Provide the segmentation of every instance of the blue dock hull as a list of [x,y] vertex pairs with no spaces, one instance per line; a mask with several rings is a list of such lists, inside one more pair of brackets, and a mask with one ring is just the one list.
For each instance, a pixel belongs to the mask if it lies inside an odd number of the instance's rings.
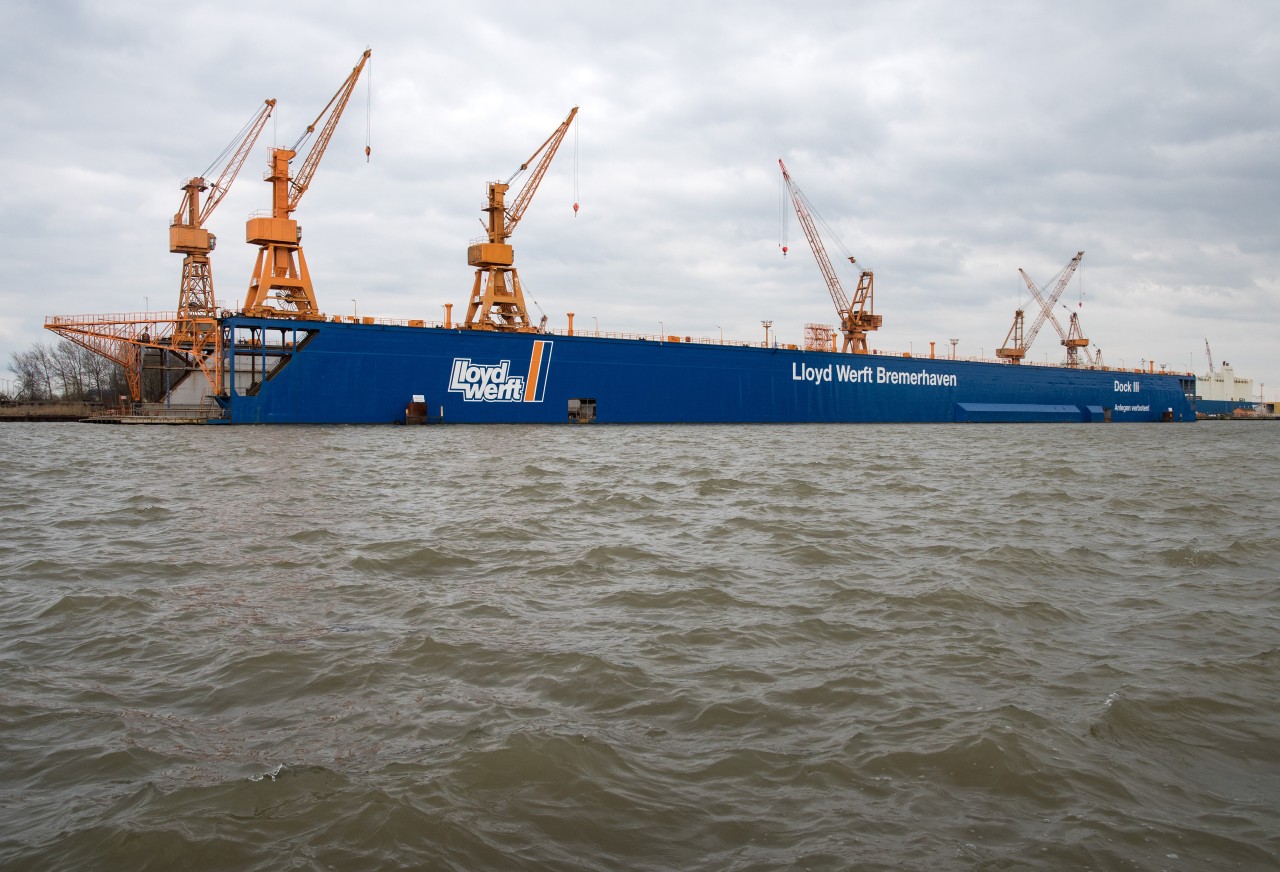
[[972,422],[1192,421],[1196,417],[1187,396],[1194,391],[1194,379],[1172,375],[875,355],[853,355],[795,349],[544,334],[518,334],[425,327],[233,317],[223,321],[227,371],[235,373],[234,385],[222,402],[228,423],[403,423],[413,398],[421,397],[430,420],[451,423],[566,423],[572,409],[593,408],[595,422],[607,423]]
[[1198,414],[1214,416],[1223,416],[1234,415],[1237,410],[1252,410],[1256,403],[1252,401],[1242,400],[1227,400],[1229,401],[1196,399],[1194,403],[1195,410]]

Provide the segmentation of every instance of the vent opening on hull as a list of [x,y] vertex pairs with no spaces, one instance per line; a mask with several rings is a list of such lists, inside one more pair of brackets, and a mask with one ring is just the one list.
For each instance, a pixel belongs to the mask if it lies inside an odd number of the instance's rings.
[[443,424],[444,418],[443,406],[439,407],[438,414],[431,414],[430,408],[427,403],[424,395],[413,395],[412,401],[406,406],[404,423],[409,425]]
[[568,420],[572,423],[593,423],[596,419],[596,400],[592,398],[570,398],[568,402]]

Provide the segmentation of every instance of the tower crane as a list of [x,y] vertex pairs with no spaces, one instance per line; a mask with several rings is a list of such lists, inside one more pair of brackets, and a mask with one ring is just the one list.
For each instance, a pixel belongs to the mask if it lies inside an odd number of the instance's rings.
[[[575,105],[567,117],[506,182],[490,182],[488,186],[486,236],[471,243],[468,248],[468,264],[477,267],[464,327],[470,329],[495,330],[517,332],[535,332],[537,328],[531,325],[517,271],[514,266],[514,250],[508,241],[523,216],[578,110]],[[515,178],[531,166],[533,170],[509,207],[505,202],[505,196]]]
[[[184,255],[179,299],[171,345],[176,350],[188,353],[216,390],[221,383],[220,334],[217,321],[218,314],[209,258],[216,245],[216,237],[203,226],[228,192],[276,105],[275,99],[268,99],[204,174],[187,180],[182,186],[183,198],[170,226],[170,251]],[[218,176],[212,184],[206,179],[216,171]],[[209,191],[202,204],[200,196]]]
[[[270,153],[269,170],[265,178],[272,184],[272,209],[270,217],[251,217],[246,224],[246,241],[260,248],[243,309],[246,315],[323,319],[318,308],[302,248],[300,227],[291,217],[310,184],[361,73],[371,55],[368,48],[333,97],[291,148],[273,148]],[[290,175],[290,164],[305,141],[324,122],[296,176]]]
[[[783,161],[779,159],[782,176],[797,214],[826,283],[841,323],[840,329],[844,336],[843,352],[868,353],[867,333],[880,327],[884,318],[874,314],[874,276],[871,270],[861,270],[852,303],[848,299],[837,274],[827,254],[813,219],[811,207],[807,198],[793,181]],[[849,256],[849,263],[856,264],[855,257]]]
[[[1042,295],[1041,291],[1023,270],[1019,271],[1028,287],[1040,305],[1040,311],[1030,329],[1024,332],[1024,309],[1020,308],[1016,310],[1013,324],[1005,339],[1004,346],[996,350],[998,358],[1007,359],[1014,364],[1020,364],[1046,320],[1052,319],[1065,345],[1069,339],[1053,316],[1053,309],[1082,259],[1084,252],[1080,251],[1057,276],[1054,288],[1047,298]],[[1073,347],[1068,346],[1069,355]]]

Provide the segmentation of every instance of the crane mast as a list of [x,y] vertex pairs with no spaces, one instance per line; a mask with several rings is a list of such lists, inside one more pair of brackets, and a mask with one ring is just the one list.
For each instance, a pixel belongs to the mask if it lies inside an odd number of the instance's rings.
[[[292,148],[272,148],[266,178],[272,185],[272,208],[270,217],[254,216],[246,224],[246,241],[260,247],[243,310],[246,315],[322,319],[301,245],[301,230],[292,216],[309,186],[362,71],[371,55],[371,50],[366,50],[341,86],[315,120],[306,129]],[[296,176],[290,174],[290,164],[307,138],[316,131],[317,125],[322,127]]]
[[[1040,311],[1030,329],[1024,331],[1024,310],[1020,308],[1016,310],[1013,324],[1006,338],[1003,346],[997,349],[996,353],[999,358],[1006,359],[1015,364],[1020,364],[1046,320],[1053,320],[1057,330],[1065,345],[1069,338],[1053,316],[1053,309],[1082,259],[1084,252],[1080,251],[1059,274],[1053,290],[1047,298],[1042,295],[1040,290],[1023,270],[1018,270],[1040,306]],[[1070,357],[1071,346],[1067,346]]]
[[1067,366],[1075,368],[1079,366],[1079,351],[1084,348],[1086,361],[1093,363],[1087,352],[1089,341],[1083,334],[1077,312],[1071,312],[1067,334],[1061,341],[1066,349],[1066,358]]
[[[221,383],[220,333],[217,321],[218,314],[210,263],[208,255],[216,247],[216,237],[203,226],[228,192],[270,116],[276,103],[275,99],[268,99],[204,175],[191,178],[182,185],[183,199],[170,226],[170,251],[184,255],[179,299],[172,339],[173,348],[188,353],[216,389]],[[223,167],[212,185],[205,178],[221,162]],[[210,191],[201,204],[201,195]]]
[[[578,111],[575,105],[567,117],[506,182],[492,182],[488,184],[486,237],[471,243],[468,248],[468,264],[477,268],[464,324],[464,328],[518,332],[533,332],[537,329],[531,325],[517,271],[514,266],[514,250],[507,240],[512,236]],[[509,207],[504,201],[513,179],[534,164],[532,173]]]
[[[791,197],[795,211],[813,252],[841,322],[841,331],[844,335],[843,352],[868,353],[867,333],[880,327],[884,318],[874,314],[874,273],[869,270],[861,270],[852,303],[848,299],[815,225],[808,200],[792,179],[783,161],[778,160],[784,182]],[[850,264],[856,264],[855,257],[849,257]]]

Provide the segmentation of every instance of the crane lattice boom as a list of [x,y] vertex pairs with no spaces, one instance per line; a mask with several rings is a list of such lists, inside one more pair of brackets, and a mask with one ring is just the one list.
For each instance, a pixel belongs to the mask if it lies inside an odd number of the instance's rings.
[[564,121],[532,155],[521,165],[520,170],[507,181],[507,185],[536,161],[533,172],[510,206],[506,210],[506,220],[502,238],[509,238],[522,218],[551,163],[578,110],[575,105]]
[[1046,315],[1061,339],[1065,340],[1067,335],[1052,311],[1052,305],[1044,296],[1041,290],[1023,269],[1019,267],[1019,273],[1039,306],[1041,313],[1037,321],[1033,323],[1033,330],[1028,333],[1027,346],[1031,344],[1043,323]]
[[297,150],[324,118],[324,123],[302,166],[290,183],[289,212],[296,210],[303,195],[309,187],[311,182],[363,69],[371,56],[371,49],[366,49],[357,64],[329,102],[290,150],[296,154]]
[[[1026,336],[1025,349],[1030,347],[1044,323],[1052,314],[1052,310],[1071,279],[1083,256],[1084,252],[1080,251],[1060,273],[1053,290],[1046,300],[1041,301],[1041,310]],[[1054,322],[1061,336],[1062,330],[1055,317]]]
[[847,313],[850,306],[842,285],[826,251],[812,216],[813,211],[806,197],[794,182],[783,161],[779,158],[779,164],[785,184],[791,197],[796,214],[817,261],[820,270],[826,283],[837,311],[843,318]]
[[[172,224],[194,227],[202,227],[226,195],[238,174],[271,114],[276,103],[275,99],[267,99],[234,140],[202,176],[192,178],[183,185],[184,197]],[[216,181],[209,185],[206,178],[220,163],[222,168]],[[212,191],[200,205],[198,193],[207,190]]]

